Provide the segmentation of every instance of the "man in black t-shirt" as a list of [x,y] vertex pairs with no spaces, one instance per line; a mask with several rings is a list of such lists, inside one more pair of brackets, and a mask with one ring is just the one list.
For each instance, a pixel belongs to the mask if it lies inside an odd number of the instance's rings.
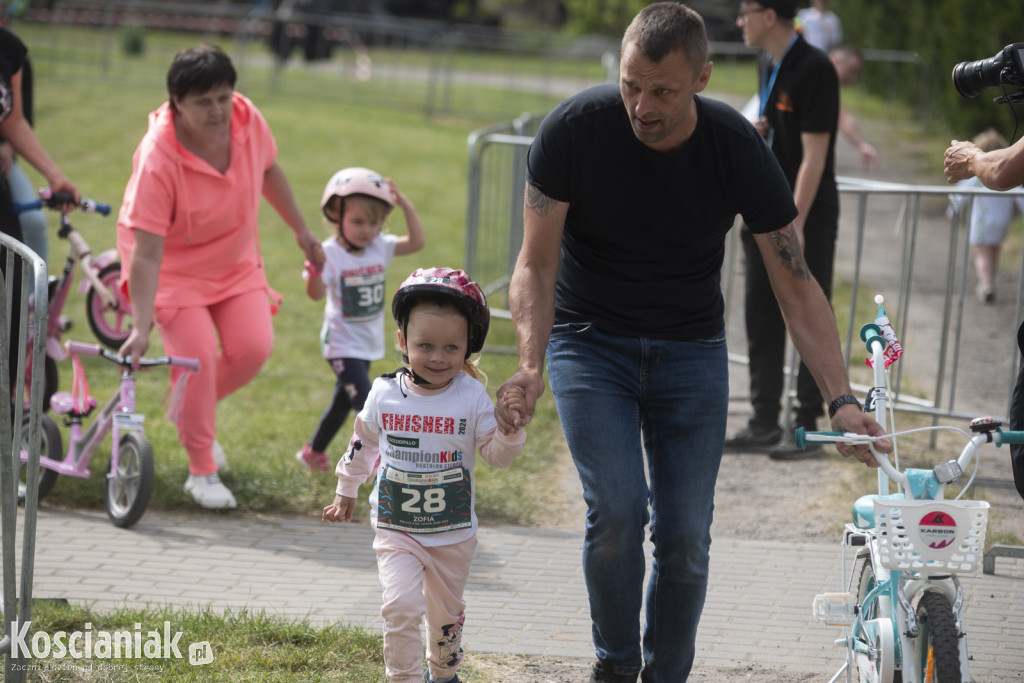
[[[828,300],[807,271],[792,224],[797,212],[784,173],[753,127],[732,108],[699,95],[710,78],[706,35],[701,17],[678,2],[649,4],[634,19],[623,37],[619,87],[597,86],[568,99],[546,116],[529,151],[523,243],[510,286],[510,302],[519,345],[519,369],[498,391],[497,420],[517,427],[529,420],[544,388],[544,360],[567,443],[580,476],[588,509],[583,556],[597,658],[591,682],[635,683],[639,674],[645,683],[684,683],[695,654],[695,636],[707,589],[712,508],[728,413],[728,366],[720,276],[726,236],[739,213],[751,228],[786,314],[799,328],[793,338],[836,406],[833,428],[879,435],[882,428],[854,405]],[[649,524],[655,551],[644,601],[644,529]],[[502,400],[508,390],[525,393],[526,415],[510,414]],[[872,463],[866,447],[843,446],[841,452]],[[637,624],[646,609],[642,639]]]
[[[797,0],[765,0],[761,2],[741,2],[737,24],[742,28],[745,44],[766,50],[759,71],[760,118],[755,124],[783,169],[799,213],[793,223],[808,268],[828,298],[831,294],[839,205],[834,169],[835,140],[839,114],[839,90],[837,73],[827,54],[809,45],[796,31],[794,21],[797,9]],[[769,275],[752,230],[744,229],[741,234],[746,266],[745,293],[745,318],[747,330],[752,416],[747,427],[726,440],[726,448],[740,450],[770,446],[769,456],[776,459],[802,458],[822,453],[821,445],[803,451],[794,445],[792,428],[781,430],[779,421],[784,382],[786,323],[771,291]],[[824,402],[812,374],[802,362],[796,382],[797,402],[793,426],[814,430]],[[789,414],[782,421],[789,427]]]

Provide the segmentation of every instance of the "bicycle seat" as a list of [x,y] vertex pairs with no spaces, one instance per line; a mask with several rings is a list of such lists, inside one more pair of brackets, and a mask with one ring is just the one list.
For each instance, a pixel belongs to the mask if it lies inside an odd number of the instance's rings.
[[87,400],[87,404],[84,411],[78,412],[75,411],[75,403],[73,395],[69,392],[61,391],[53,394],[50,400],[50,406],[53,411],[58,414],[73,414],[81,416],[90,414],[97,405],[95,400],[90,396]]

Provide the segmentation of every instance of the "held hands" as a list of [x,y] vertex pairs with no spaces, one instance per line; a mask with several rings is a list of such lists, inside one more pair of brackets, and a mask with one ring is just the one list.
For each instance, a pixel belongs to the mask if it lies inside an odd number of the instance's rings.
[[526,417],[526,398],[524,390],[519,386],[509,386],[499,399],[496,408],[496,416],[500,406],[501,411],[508,416],[509,421],[498,420],[500,432],[507,435],[519,431],[528,421]]
[[356,499],[352,497],[348,497],[337,494],[332,504],[327,506],[323,509],[321,521],[326,522],[330,521],[335,522],[351,522],[353,513],[356,503]]
[[[831,421],[832,428],[837,431],[841,431],[872,436],[880,436],[885,434],[884,430],[881,425],[868,414],[864,413],[855,405],[849,404],[839,407]],[[870,467],[877,467],[878,465],[867,444],[851,444],[835,443],[836,447],[840,454],[846,457],[853,457]],[[874,442],[875,449],[884,453],[892,453],[892,442],[888,439],[884,439]]]
[[983,151],[971,142],[952,140],[950,147],[945,151],[944,160],[944,173],[951,185],[959,181],[976,175],[970,168],[972,159]]
[[307,228],[296,232],[296,239],[300,248],[305,253],[307,260],[311,262],[318,270],[322,270],[325,262],[325,255],[320,241]]
[[499,387],[496,393],[497,401],[495,409],[495,417],[502,433],[509,434],[523,427],[531,421],[536,405],[537,400],[543,392],[544,385],[541,373],[520,368],[513,376]]

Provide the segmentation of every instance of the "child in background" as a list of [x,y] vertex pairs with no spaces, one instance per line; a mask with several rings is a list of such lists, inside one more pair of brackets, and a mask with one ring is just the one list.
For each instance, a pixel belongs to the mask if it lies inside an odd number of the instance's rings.
[[[499,432],[493,406],[470,356],[482,349],[490,322],[484,293],[460,270],[433,268],[417,270],[405,280],[393,298],[392,311],[398,326],[398,345],[408,365],[375,380],[365,405],[355,420],[355,434],[336,470],[339,480],[335,501],[323,510],[322,521],[351,521],[360,484],[375,474],[377,483],[370,497],[370,520],[376,531],[374,544],[383,591],[384,651],[387,679],[392,683],[458,683],[465,604],[463,594],[477,540],[473,470],[477,451],[491,466],[506,468],[520,452],[526,437],[523,429]],[[525,397],[520,390],[504,397],[504,407],[521,415],[525,410]],[[422,671],[423,649],[420,623],[426,617],[428,670]]]
[[[970,216],[969,239],[974,256],[974,263],[978,281],[975,292],[978,300],[986,304],[994,303],[996,296],[995,282],[998,271],[1000,250],[1010,223],[1017,212],[1024,214],[1024,197],[1000,196],[995,193],[991,195],[949,195],[953,210],[963,211],[972,199]],[[994,129],[988,129],[974,138],[973,143],[986,153],[1007,147],[1007,140]],[[982,183],[975,176],[958,182],[957,187],[982,188]]]
[[[334,237],[323,242],[325,261],[322,272],[307,260],[303,274],[307,295],[316,302],[327,296],[320,338],[322,353],[337,377],[333,396],[312,437],[294,456],[313,471],[329,472],[326,449],[345,421],[350,410],[360,411],[370,389],[369,362],[385,357],[384,294],[386,270],[394,257],[417,252],[425,246],[422,223],[413,205],[392,181],[369,169],[356,167],[339,170],[326,184],[320,208],[333,227]],[[396,204],[404,211],[407,233],[402,237],[381,232],[384,220]]]

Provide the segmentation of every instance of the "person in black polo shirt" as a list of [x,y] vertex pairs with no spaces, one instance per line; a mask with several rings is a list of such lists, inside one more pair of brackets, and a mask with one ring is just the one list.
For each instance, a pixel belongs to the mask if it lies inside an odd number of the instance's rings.
[[[794,20],[797,9],[797,0],[766,0],[762,2],[741,2],[738,22],[747,45],[763,48],[765,55],[759,63],[760,116],[755,125],[783,169],[799,214],[793,223],[808,269],[830,299],[839,205],[834,169],[835,141],[839,112],[839,87],[837,73],[827,54],[809,45],[796,31]],[[803,451],[795,446],[791,429],[783,433],[779,426],[780,406],[784,383],[786,328],[752,230],[745,226],[741,234],[746,264],[745,317],[747,331],[751,398],[753,414],[747,427],[725,441],[728,449],[770,448],[769,456],[779,459],[803,458],[821,453],[820,445]],[[813,430],[823,411],[823,398],[808,368],[802,362],[797,379],[797,402],[793,426]]]

